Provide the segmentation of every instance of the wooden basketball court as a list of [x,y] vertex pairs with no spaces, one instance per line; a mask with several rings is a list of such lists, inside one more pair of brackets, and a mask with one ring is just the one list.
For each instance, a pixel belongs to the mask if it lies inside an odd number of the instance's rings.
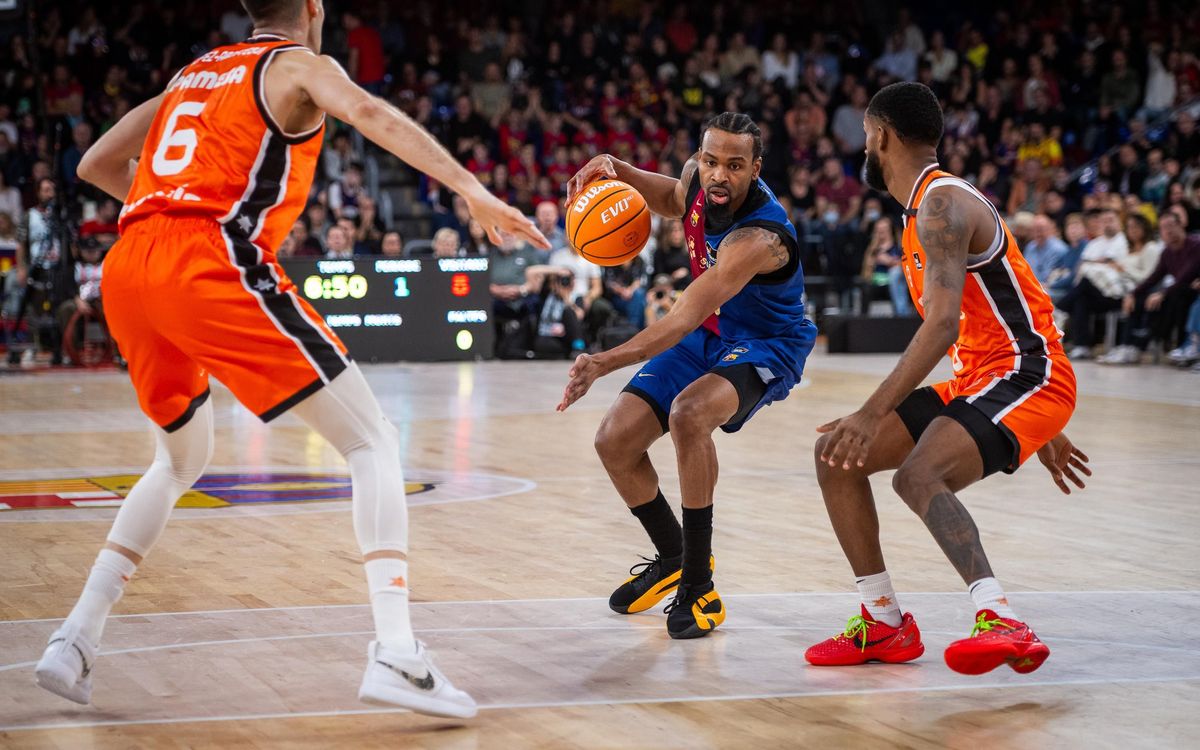
[[[857,409],[895,357],[813,355],[805,383],[787,401],[765,410],[739,435],[717,437],[722,466],[715,513],[716,581],[730,612],[726,624],[711,637],[679,643],[668,639],[661,610],[626,618],[609,612],[605,598],[650,545],[611,487],[591,447],[593,431],[625,379],[613,374],[566,414],[554,413],[567,363],[503,363],[364,367],[387,413],[401,429],[410,503],[414,625],[445,671],[482,705],[477,719],[455,722],[368,707],[355,701],[372,624],[350,520],[345,466],[334,451],[290,416],[266,428],[218,387],[216,456],[200,491],[187,495],[111,619],[95,674],[94,705],[83,709],[35,687],[32,664],[78,594],[125,488],[151,459],[152,443],[124,374],[66,372],[0,376],[0,738],[10,747],[680,747],[1195,747],[1193,712],[1200,703],[1200,546],[1200,376],[1164,368],[1110,369],[1080,364],[1080,405],[1068,433],[1092,457],[1095,476],[1087,491],[1063,497],[1037,462],[964,492],[994,565],[1016,608],[1054,651],[1041,671],[1022,677],[1005,668],[973,679],[950,672],[940,657],[945,644],[969,633],[974,606],[920,521],[892,493],[886,475],[875,480],[886,555],[903,604],[917,616],[929,650],[914,664],[825,669],[806,666],[802,650],[841,628],[858,606],[851,575],[825,516],[811,459],[815,425]],[[668,440],[653,450],[669,498],[678,500],[673,454]]]

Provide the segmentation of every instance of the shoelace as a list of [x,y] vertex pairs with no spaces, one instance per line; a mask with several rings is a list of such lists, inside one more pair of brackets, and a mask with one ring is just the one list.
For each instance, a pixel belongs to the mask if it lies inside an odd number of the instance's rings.
[[645,562],[636,564],[630,568],[629,573],[640,579],[645,576],[652,570],[655,565],[659,564],[661,560],[660,556],[656,554],[653,559],[640,556]]
[[664,609],[664,614],[668,615],[679,606],[680,602],[690,599],[690,591],[691,585],[681,584],[678,588],[675,596],[669,604]]
[[971,637],[975,637],[981,633],[993,631],[996,627],[1001,627],[1012,630],[1011,626],[1009,626],[1001,619],[988,620],[984,614],[979,614],[972,630]]
[[843,633],[843,638],[852,639],[857,638],[860,645],[860,651],[865,652],[869,623],[860,615],[855,615],[850,618]]

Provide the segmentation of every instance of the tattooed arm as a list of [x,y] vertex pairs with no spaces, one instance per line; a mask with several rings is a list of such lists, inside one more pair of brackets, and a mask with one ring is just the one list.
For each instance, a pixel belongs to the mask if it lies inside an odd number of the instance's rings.
[[789,259],[789,252],[778,233],[759,227],[743,227],[730,232],[720,244],[718,263],[695,280],[664,317],[654,322],[627,342],[609,351],[594,355],[580,354],[569,374],[571,378],[558,409],[562,411],[584,395],[596,379],[620,368],[647,360],[673,346],[698,327],[716,310],[737,294],[758,275],[772,272],[784,267]]
[[853,464],[864,466],[877,421],[894,409],[927,377],[957,338],[968,253],[977,228],[994,226],[994,220],[980,201],[957,188],[946,186],[929,191],[923,200],[916,218],[917,233],[926,259],[924,294],[925,300],[925,319],[893,370],[856,414],[819,427],[818,432],[832,432],[820,459],[847,469]]
[[969,248],[974,231],[973,222],[974,209],[983,209],[981,202],[960,189],[947,186],[930,191],[923,199],[916,221],[917,234],[926,258],[924,293],[925,319],[893,370],[863,407],[879,418],[891,411],[927,377],[957,338]]

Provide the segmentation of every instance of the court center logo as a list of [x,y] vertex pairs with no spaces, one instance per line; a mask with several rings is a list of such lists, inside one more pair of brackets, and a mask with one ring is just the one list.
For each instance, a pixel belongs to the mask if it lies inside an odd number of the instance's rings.
[[[190,515],[222,509],[274,514],[295,512],[319,512],[323,508],[333,511],[348,508],[352,496],[351,481],[349,475],[330,472],[308,472],[271,469],[259,472],[221,471],[214,468],[181,497],[175,507]],[[0,520],[69,520],[76,515],[95,519],[97,512],[114,513],[141,475],[114,473],[94,476],[0,481]],[[528,480],[484,474],[430,471],[422,472],[413,471],[404,488],[410,506],[490,499],[527,491],[536,485]]]

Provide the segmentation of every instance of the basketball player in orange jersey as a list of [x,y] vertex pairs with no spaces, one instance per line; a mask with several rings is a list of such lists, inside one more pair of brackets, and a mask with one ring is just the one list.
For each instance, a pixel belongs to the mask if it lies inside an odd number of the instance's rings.
[[[945,662],[958,673],[981,674],[1007,662],[1017,673],[1033,672],[1048,658],[1049,650],[1012,611],[985,555],[975,523],[954,493],[999,470],[1010,474],[1036,452],[1063,492],[1070,493],[1064,477],[1082,488],[1087,458],[1062,433],[1076,405],[1076,383],[1052,317],[1052,304],[1022,256],[1011,233],[992,204],[968,183],[937,168],[937,149],[944,127],[938,98],[923,84],[904,82],[884,87],[872,100],[865,114],[867,183],[904,203],[903,269],[915,303],[924,320],[893,371],[859,411],[821,427],[815,451],[818,478],[834,529],[856,576],[862,600],[861,614],[851,618],[843,633],[807,649],[806,660],[815,665],[851,665],[868,661],[903,662],[918,658],[924,650],[913,615],[901,612],[883,560],[869,474],[897,468],[892,484],[897,493],[920,518],[968,586],[978,612],[971,636],[953,643],[945,650]],[[918,388],[949,349],[955,378],[930,387]]]
[[209,396],[209,373],[266,422],[291,410],[329,441],[347,459],[352,479],[354,529],[363,555],[376,633],[359,693],[361,700],[439,715],[469,717],[477,710],[471,697],[450,685],[413,634],[408,614],[407,513],[397,431],[385,416],[342,343],[301,297],[276,261],[275,250],[305,206],[322,142],[327,113],[352,125],[368,138],[461,194],[494,241],[505,231],[549,248],[545,238],[517,211],[496,200],[425,131],[395,109],[354,85],[334,60],[320,56],[323,0],[242,0],[256,26],[251,39],[211,51],[182,69],[161,95],[136,108],[90,148],[79,168],[80,176],[126,202],[120,220],[121,238],[107,257],[103,289],[109,326],[125,355],[141,407],[152,422],[157,445],[154,462],[125,498],[76,606],[53,636],[35,671],[40,686],[83,705],[90,701],[93,669],[105,619],[140,562],[161,535],[174,502],[201,476],[213,449],[213,412]]

